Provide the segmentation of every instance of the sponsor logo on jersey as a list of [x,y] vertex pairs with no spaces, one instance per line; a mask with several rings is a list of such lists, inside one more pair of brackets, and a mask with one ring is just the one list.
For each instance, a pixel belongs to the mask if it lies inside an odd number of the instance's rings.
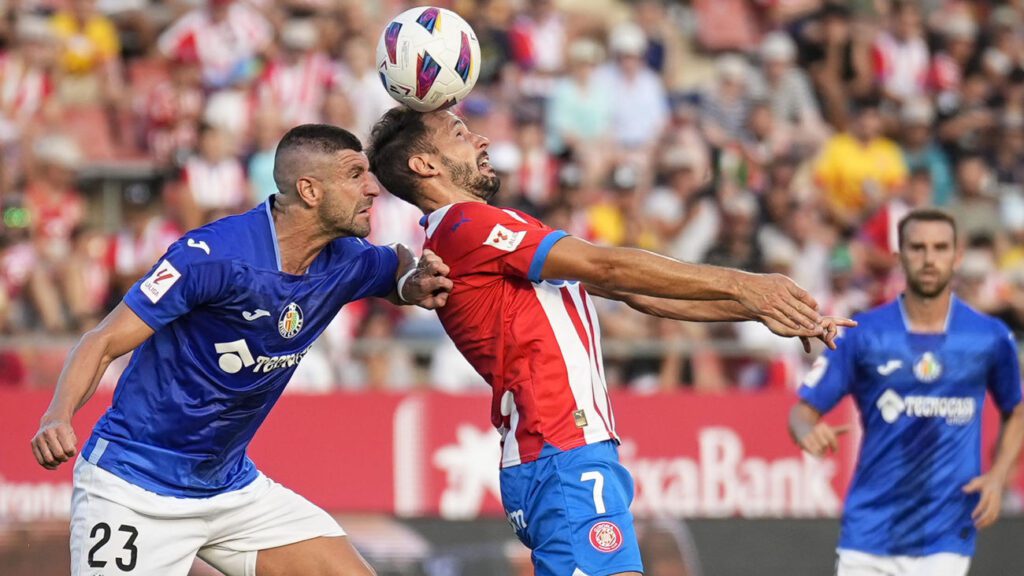
[[914,366],[914,373],[918,380],[925,383],[931,383],[938,379],[942,373],[942,366],[931,352],[926,352]]
[[263,317],[268,317],[272,314],[266,310],[262,309],[257,309],[251,312],[249,311],[243,311],[242,314],[243,318],[248,321],[251,322]]
[[885,376],[889,376],[897,370],[902,368],[903,364],[901,360],[895,359],[891,359],[884,364],[877,367],[877,371],[879,375]]
[[301,309],[296,303],[292,302],[285,307],[279,318],[278,327],[280,335],[284,338],[288,339],[292,338],[301,331],[303,324],[303,315]]
[[506,251],[511,252],[516,249],[525,237],[527,231],[515,232],[497,223],[490,233],[484,244]]
[[182,276],[169,261],[164,260],[160,262],[155,271],[140,285],[140,289],[145,296],[155,305],[177,281]]
[[240,339],[235,341],[222,343],[215,343],[215,350],[219,354],[218,365],[225,373],[234,374],[239,372],[244,368],[252,368],[252,373],[267,373],[280,368],[290,368],[298,365],[301,360],[308,352],[310,348],[308,347],[301,352],[277,356],[262,356],[254,357],[244,339]]
[[602,521],[595,524],[590,531],[590,541],[593,547],[599,551],[609,553],[618,550],[622,544],[622,535],[620,530],[616,524],[608,521]]
[[935,418],[944,419],[948,425],[965,425],[973,421],[977,408],[974,398],[968,397],[902,396],[890,389],[884,392],[876,402],[884,421],[890,424],[894,423],[902,416],[910,418]]
[[211,253],[209,245],[204,241],[200,240],[200,242],[190,238],[187,241],[187,246],[190,247],[199,249],[203,251],[208,255]]

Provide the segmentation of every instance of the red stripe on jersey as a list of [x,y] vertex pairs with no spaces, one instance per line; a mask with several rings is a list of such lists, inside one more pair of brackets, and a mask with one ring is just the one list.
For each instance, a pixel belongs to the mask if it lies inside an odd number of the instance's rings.
[[[594,359],[596,347],[593,345],[593,341],[590,337],[589,326],[585,326],[578,309],[567,286],[562,286],[560,291],[564,305],[580,339],[588,355],[591,366],[596,363]],[[594,385],[593,373],[591,373],[590,381],[593,394],[593,406],[609,435],[614,437],[608,422],[597,403],[597,396],[599,391]],[[607,398],[602,385],[599,392]],[[589,325],[589,318],[587,318],[587,324]]]
[[595,330],[596,316],[592,316],[588,303],[589,299],[585,290],[580,288],[580,297],[583,307],[586,320],[586,329],[590,337],[596,365],[601,381],[604,400],[610,422],[610,428],[606,422],[610,434],[615,438],[619,439],[615,430],[615,420],[614,415],[607,392],[603,370],[603,359],[596,341]]

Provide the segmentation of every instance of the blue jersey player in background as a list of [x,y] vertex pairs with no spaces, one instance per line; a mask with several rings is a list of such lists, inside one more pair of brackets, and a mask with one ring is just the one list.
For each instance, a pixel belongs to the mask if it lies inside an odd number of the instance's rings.
[[85,334],[68,359],[32,446],[39,464],[52,469],[77,455],[77,441],[70,423],[73,413],[89,399],[111,359],[135,351],[116,388],[112,407],[100,418],[75,465],[71,529],[72,574],[186,576],[196,554],[229,576],[318,575],[371,575],[371,570],[330,516],[297,494],[263,476],[246,454],[247,446],[313,342],[345,303],[371,296],[411,302],[431,309],[444,305],[451,286],[445,265],[427,252],[417,265],[405,247],[377,247],[362,240],[370,232],[369,211],[378,191],[359,140],[343,129],[325,125],[300,125],[287,133],[277,147],[274,174],[279,193],[249,212],[229,217],[192,231],[179,240],[97,328]]
[[[1016,345],[1006,325],[971,308],[954,296],[949,283],[960,258],[954,220],[942,211],[923,209],[912,212],[898,223],[899,255],[908,285],[899,299],[856,317],[860,326],[840,339],[836,349],[823,353],[799,390],[800,402],[790,411],[790,431],[804,450],[817,456],[837,448],[837,435],[842,431],[819,420],[845,396],[851,394],[858,407],[864,432],[858,462],[845,504],[838,550],[837,575],[962,576],[967,573],[975,546],[976,530],[994,524],[999,514],[1004,483],[1016,461],[1024,438],[1024,407],[1021,403],[1021,377]],[[984,475],[981,471],[981,414],[987,391],[1004,419],[993,465]]]

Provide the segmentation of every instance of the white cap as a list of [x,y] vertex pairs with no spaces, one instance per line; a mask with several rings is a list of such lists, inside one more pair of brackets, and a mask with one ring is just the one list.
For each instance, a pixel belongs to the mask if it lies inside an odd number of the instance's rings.
[[616,26],[612,30],[610,35],[609,44],[612,51],[618,55],[626,55],[639,56],[643,54],[647,47],[647,37],[643,30],[636,24],[632,22],[624,22]]
[[77,169],[81,165],[83,158],[81,149],[73,139],[63,134],[55,134],[42,137],[36,141],[33,147],[34,155],[38,160],[47,164],[58,166],[71,170]]
[[281,41],[287,47],[299,50],[307,50],[315,47],[319,39],[319,32],[314,22],[309,19],[291,19],[284,23],[281,32]]
[[684,146],[674,146],[666,151],[662,158],[662,163],[664,170],[671,172],[679,170],[696,168],[699,162],[698,155],[690,149]]
[[796,46],[792,39],[786,34],[782,32],[771,32],[763,38],[760,48],[760,55],[762,60],[766,62],[792,62],[796,55]]
[[589,38],[579,38],[570,43],[567,50],[567,54],[569,61],[574,63],[597,64],[601,62],[604,58],[604,49],[599,43]]
[[968,15],[961,13],[956,13],[945,22],[942,26],[942,32],[946,35],[954,38],[963,39],[974,39],[977,33],[977,25]]
[[715,67],[717,75],[720,80],[724,80],[743,81],[748,71],[748,67],[745,59],[738,55],[734,54],[726,54],[719,57],[715,63]]
[[914,98],[908,100],[904,103],[900,112],[900,119],[903,123],[912,125],[931,124],[934,118],[934,110],[930,101],[925,98]]

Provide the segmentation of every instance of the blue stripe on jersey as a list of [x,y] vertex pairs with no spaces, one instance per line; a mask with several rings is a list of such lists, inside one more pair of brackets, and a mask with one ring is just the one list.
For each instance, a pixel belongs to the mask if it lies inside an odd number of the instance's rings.
[[541,275],[547,257],[554,244],[566,236],[568,236],[567,232],[560,230],[556,230],[549,233],[543,238],[535,252],[528,271],[528,279],[532,282],[539,282],[542,280]]
[[181,497],[207,497],[243,487],[256,477],[256,469],[245,453],[249,443],[311,345],[345,303],[368,296],[385,296],[394,289],[398,259],[392,248],[374,246],[355,238],[339,238],[325,247],[304,276],[279,272],[273,228],[268,212],[269,203],[241,215],[226,218],[189,233],[173,245],[151,272],[128,291],[123,301],[156,331],[135,351],[118,384],[112,406],[99,421],[83,451],[95,464],[134,484],[159,494]]

